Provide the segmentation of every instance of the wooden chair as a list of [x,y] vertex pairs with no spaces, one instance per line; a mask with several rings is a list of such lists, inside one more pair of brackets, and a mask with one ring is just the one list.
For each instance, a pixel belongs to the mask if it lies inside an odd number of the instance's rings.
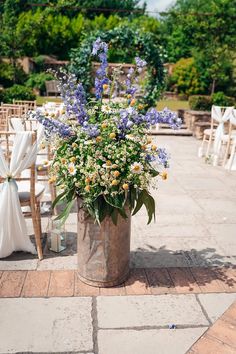
[[52,94],[57,96],[60,92],[58,88],[59,81],[55,80],[51,80],[49,81],[45,81],[46,91],[46,95],[49,96],[51,95],[49,94]]
[[[209,157],[211,148],[215,138],[216,131],[218,127],[221,123],[216,116],[215,109],[220,109],[221,113],[221,117],[223,124],[227,121],[227,118],[223,119],[226,112],[226,110],[230,108],[233,109],[233,107],[226,107],[220,106],[222,107],[216,106],[212,106],[211,115],[211,125],[209,129],[205,129],[203,134],[203,138],[202,143],[199,149],[199,157],[204,156]],[[205,142],[207,145],[206,154],[203,154]]]
[[[43,259],[41,240],[42,232],[41,223],[40,204],[40,200],[43,194],[44,190],[44,186],[40,184],[36,183],[35,162],[33,162],[29,170],[29,177],[23,177],[19,176],[15,179],[17,183],[18,189],[18,194],[21,206],[22,207],[26,206],[30,207],[34,231],[35,235],[36,245],[39,260]],[[12,149],[10,147],[14,138],[16,134],[15,132],[0,131],[0,142],[4,144],[4,152],[6,161],[9,163],[11,158],[11,153]],[[32,139],[31,143],[32,148],[37,139],[37,135],[36,132],[32,132]],[[1,176],[0,181],[1,183]]]
[[10,117],[21,117],[26,115],[28,111],[28,106],[23,105],[9,104],[2,103],[1,106],[1,107],[8,108],[9,116]]
[[[53,158],[53,154],[50,147],[49,143],[44,149],[40,149],[37,155],[38,158],[37,158],[35,166],[37,175],[37,181],[40,182],[48,182],[49,180],[49,172],[50,162]],[[11,122],[12,129],[17,131],[22,130],[29,131],[33,131],[37,130],[38,125],[38,121],[34,119],[29,119],[13,118],[12,117]],[[56,187],[54,183],[49,183],[49,188],[51,197],[51,201],[53,201],[56,197]],[[57,215],[58,213],[56,207],[55,207],[52,214]],[[44,164],[43,160],[49,161],[48,162],[48,164]]]
[[9,109],[4,107],[1,107],[0,105],[0,130],[3,131],[8,131],[9,129]]
[[15,100],[14,98],[13,103],[13,104],[23,106],[27,106],[29,111],[34,110],[38,107],[37,106],[36,100],[32,101],[28,100]]

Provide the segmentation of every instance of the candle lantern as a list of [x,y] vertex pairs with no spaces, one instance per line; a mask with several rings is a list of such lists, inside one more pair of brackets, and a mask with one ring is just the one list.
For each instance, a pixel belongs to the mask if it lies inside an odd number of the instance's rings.
[[61,221],[54,218],[49,219],[48,236],[48,248],[52,251],[58,253],[66,249],[66,234],[65,225],[61,223]]

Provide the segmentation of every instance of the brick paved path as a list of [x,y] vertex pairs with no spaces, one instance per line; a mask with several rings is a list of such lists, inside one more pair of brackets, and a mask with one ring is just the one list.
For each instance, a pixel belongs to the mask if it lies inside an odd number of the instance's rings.
[[141,295],[180,294],[221,293],[236,293],[236,268],[215,268],[169,268],[147,269],[133,269],[127,282],[117,287],[111,288],[97,288],[89,286],[80,281],[76,271],[70,270],[46,271],[6,271],[0,272],[0,297],[61,297],[80,296],[117,295]]

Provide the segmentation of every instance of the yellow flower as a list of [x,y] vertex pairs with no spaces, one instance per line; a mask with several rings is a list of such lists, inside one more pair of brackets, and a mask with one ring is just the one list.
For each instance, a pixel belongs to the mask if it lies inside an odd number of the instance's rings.
[[71,162],[75,162],[76,160],[76,156],[75,158],[74,156],[70,158],[70,160]]
[[43,169],[43,166],[39,165],[41,166],[37,166],[39,167],[37,168],[39,172],[40,171]]
[[66,159],[65,158],[61,158],[61,163],[64,164],[66,163]]
[[91,180],[88,176],[85,180],[85,183],[88,184],[92,181]]
[[56,182],[56,176],[52,176],[52,177],[47,181],[51,184]]
[[44,166],[49,166],[49,161],[48,160],[44,160],[43,163]]
[[111,132],[109,136],[111,139],[115,139],[116,135],[113,131],[112,134]]
[[113,174],[115,177],[119,177],[120,173],[119,171],[115,170],[113,173]]
[[133,98],[130,103],[130,106],[134,106],[136,102],[135,98],[134,100]]
[[46,147],[44,143],[41,143],[40,145],[40,149],[45,149],[45,147]]
[[154,152],[157,148],[157,146],[156,145],[152,145],[151,147]]
[[165,180],[167,179],[168,175],[166,171],[163,171],[161,174],[162,179]]
[[131,94],[128,94],[127,97],[129,99],[132,97]]
[[102,141],[102,137],[101,136],[97,136],[96,138],[96,142],[101,142]]
[[89,192],[91,188],[89,185],[86,185],[84,189],[85,189],[86,192]]
[[103,84],[103,90],[109,89],[107,88],[110,87],[106,84]]
[[141,110],[145,107],[141,104],[138,105],[138,110]]
[[77,143],[73,142],[75,143],[72,143],[72,148],[76,148],[78,146]]
[[122,187],[124,190],[128,190],[129,189],[129,185],[126,183],[125,182],[122,186]]
[[107,166],[111,166],[111,164],[112,164],[110,160],[107,160],[106,163]]
[[111,183],[113,187],[114,186],[118,185],[119,182],[115,179],[111,181],[113,182]]
[[105,122],[103,122],[101,126],[103,130],[104,129],[107,128],[107,123]]
[[152,139],[150,138],[151,137],[147,138],[147,144],[151,144],[152,143]]

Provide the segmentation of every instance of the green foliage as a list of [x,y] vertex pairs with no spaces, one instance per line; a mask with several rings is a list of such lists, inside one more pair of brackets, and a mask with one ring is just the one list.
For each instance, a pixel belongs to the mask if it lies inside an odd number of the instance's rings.
[[194,95],[189,97],[189,103],[190,109],[194,110],[203,111],[209,111],[211,110],[212,102],[211,96],[198,95]]
[[[97,37],[100,36],[102,40],[109,44],[108,58],[117,61],[114,59],[122,60],[122,54],[123,58],[133,62],[134,56],[138,55],[147,61],[148,65],[148,69],[147,78],[145,86],[145,90],[144,103],[148,106],[153,106],[159,97],[164,85],[164,71],[160,51],[152,33],[145,33],[138,30],[127,25],[125,25],[106,32],[94,32],[86,37],[79,48],[73,49],[70,54],[71,61],[70,70],[75,73],[83,84],[88,93],[92,86],[92,77],[87,73],[91,73],[91,52],[92,44]],[[118,53],[118,57],[114,55],[116,51]]]
[[35,73],[31,74],[26,82],[26,86],[30,88],[34,88],[39,90],[41,95],[43,95],[46,91],[45,81],[53,80],[54,78],[51,74],[42,72],[40,73]]
[[204,92],[203,84],[199,79],[199,74],[196,67],[195,62],[193,58],[188,58],[186,59],[182,58],[175,64],[173,68],[173,72],[170,79],[171,80],[170,84],[170,88],[171,90],[181,94],[186,94],[187,96],[196,94]]
[[3,91],[3,102],[8,103],[12,103],[13,101],[13,99],[20,100],[35,100],[36,96],[34,94],[31,89],[21,85],[13,85],[12,87],[8,88]]
[[219,91],[219,92],[213,94],[212,97],[212,104],[219,106],[234,106],[235,104],[235,99],[231,97],[226,96],[224,93]]
[[212,105],[223,106],[234,106],[235,104],[235,99],[231,97],[226,96],[223,92],[218,92],[210,96],[198,95],[194,95],[189,97],[189,105],[190,109],[195,110],[206,111],[210,111],[212,106]]
[[12,86],[14,82],[19,83],[17,84],[22,84],[25,80],[27,76],[24,72],[20,65],[16,65],[14,68],[13,64],[4,62],[2,62],[4,61],[0,62],[0,85],[5,86],[3,87],[8,87]]
[[236,42],[236,24],[235,20],[236,12],[235,0],[212,0],[208,1],[202,0],[177,0],[175,4],[163,21],[163,29],[164,33],[163,40],[167,42],[167,51],[169,60],[175,62],[182,57],[188,57],[193,56],[199,69],[200,79],[204,84],[209,93],[214,93],[215,89],[219,90],[226,81],[230,81],[226,63],[232,62],[233,57],[235,56]]

